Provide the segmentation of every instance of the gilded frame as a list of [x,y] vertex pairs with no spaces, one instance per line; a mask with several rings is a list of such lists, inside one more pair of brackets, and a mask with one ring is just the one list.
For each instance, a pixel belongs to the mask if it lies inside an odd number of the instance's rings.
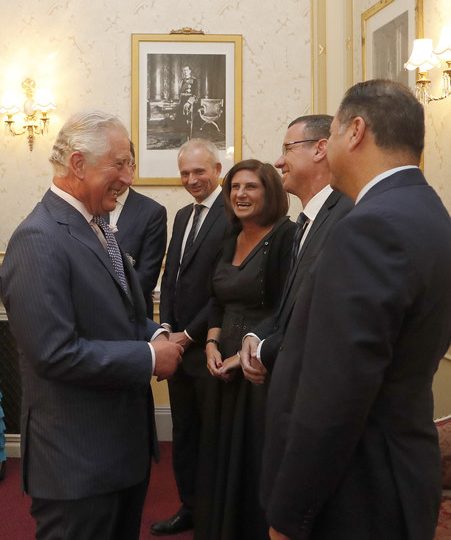
[[407,72],[403,66],[408,57],[414,39],[423,36],[423,0],[381,0],[362,13],[361,18],[362,64],[362,76],[364,80],[375,78],[388,78],[402,82],[414,89],[415,85],[415,71]]
[[132,34],[131,136],[136,148],[137,176],[136,185],[180,185],[176,158],[179,146],[192,137],[202,137],[212,140],[217,145],[224,170],[228,170],[233,164],[241,159],[242,151],[242,35],[209,35],[194,33],[176,34]]

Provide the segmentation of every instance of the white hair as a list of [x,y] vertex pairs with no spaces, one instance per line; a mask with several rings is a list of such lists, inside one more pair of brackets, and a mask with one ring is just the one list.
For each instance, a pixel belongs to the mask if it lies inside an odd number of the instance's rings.
[[101,111],[90,111],[88,112],[78,113],[69,118],[58,133],[49,158],[57,175],[67,175],[67,169],[69,156],[74,152],[81,152],[91,163],[95,163],[98,157],[106,153],[110,147],[110,141],[108,135],[108,130],[112,128],[117,128],[127,132],[125,127],[118,117]]
[[194,138],[185,142],[180,148],[177,156],[177,160],[179,160],[181,156],[185,151],[189,151],[197,148],[201,148],[205,150],[210,156],[213,164],[215,165],[220,162],[219,152],[215,144],[209,140],[200,138]]

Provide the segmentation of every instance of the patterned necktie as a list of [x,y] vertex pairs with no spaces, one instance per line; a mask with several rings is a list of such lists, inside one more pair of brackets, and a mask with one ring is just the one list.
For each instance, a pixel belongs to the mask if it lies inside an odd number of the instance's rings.
[[100,216],[94,216],[92,220],[102,231],[106,240],[106,249],[112,263],[115,272],[124,291],[128,294],[128,286],[124,270],[122,258],[116,239],[108,224],[104,218]]
[[293,239],[292,249],[290,271],[294,268],[299,252],[300,244],[301,240],[306,228],[309,221],[308,217],[302,212],[301,212],[298,217],[296,222],[297,226]]
[[200,214],[205,205],[199,204],[194,204],[194,215],[191,229],[190,230],[187,239],[184,251],[183,260],[192,247],[194,242],[199,221]]

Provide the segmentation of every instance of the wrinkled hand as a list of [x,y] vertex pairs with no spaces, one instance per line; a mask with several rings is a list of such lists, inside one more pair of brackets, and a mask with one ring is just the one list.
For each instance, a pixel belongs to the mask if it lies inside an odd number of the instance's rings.
[[181,356],[183,352],[181,345],[171,342],[166,339],[157,339],[161,336],[157,336],[157,338],[151,342],[155,352],[155,358],[154,375],[156,375],[158,381],[170,378],[173,375],[181,361]]
[[226,382],[230,381],[234,377],[236,373],[236,369],[240,368],[240,360],[238,354],[236,354],[230,357],[229,357],[223,361],[223,366],[219,369],[221,378]]
[[184,332],[171,332],[169,336],[169,340],[174,343],[181,345],[184,351],[189,347],[192,342],[191,341],[186,335]]
[[269,530],[269,536],[271,540],[289,540],[291,539],[287,536],[277,531],[272,527],[270,527]]
[[263,384],[265,380],[267,371],[261,362],[257,359],[257,349],[261,340],[254,336],[247,336],[243,341],[240,353],[240,361],[244,376],[249,381],[254,384]]
[[220,369],[223,365],[221,354],[214,343],[209,343],[206,347],[207,367],[211,375],[217,377],[221,377]]

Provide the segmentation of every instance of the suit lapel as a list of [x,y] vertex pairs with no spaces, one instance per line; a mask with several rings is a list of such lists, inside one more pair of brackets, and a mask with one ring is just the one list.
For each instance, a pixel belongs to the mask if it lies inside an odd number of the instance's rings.
[[340,195],[337,191],[333,191],[326,200],[315,218],[304,242],[294,266],[290,274],[287,279],[281,303],[278,311],[277,316],[282,312],[290,296],[290,292],[295,282],[299,276],[299,266],[306,253],[310,244],[315,241],[315,236],[329,215],[332,208],[335,206],[339,199]]
[[132,233],[134,231],[129,230],[133,221],[132,217],[139,213],[140,205],[139,199],[135,199],[135,193],[130,189],[129,193],[121,212],[117,223],[118,233],[115,235],[119,234],[121,239]]
[[[189,252],[186,257],[184,257],[182,264],[180,268],[180,273],[189,265],[195,254],[201,245],[208,233],[211,228],[216,221],[218,216],[223,210],[224,205],[222,193],[218,195],[218,196],[209,211],[201,227]],[[183,232],[186,228],[186,224],[183,230]],[[183,239],[183,233],[182,236]]]
[[[67,227],[68,233],[82,243],[94,253],[100,260],[116,283],[123,296],[130,302],[132,301],[123,290],[112,264],[111,260],[106,251],[101,244],[94,231],[81,213],[61,198],[49,190],[44,196],[43,203],[57,222]],[[123,260],[124,256],[121,250]]]

